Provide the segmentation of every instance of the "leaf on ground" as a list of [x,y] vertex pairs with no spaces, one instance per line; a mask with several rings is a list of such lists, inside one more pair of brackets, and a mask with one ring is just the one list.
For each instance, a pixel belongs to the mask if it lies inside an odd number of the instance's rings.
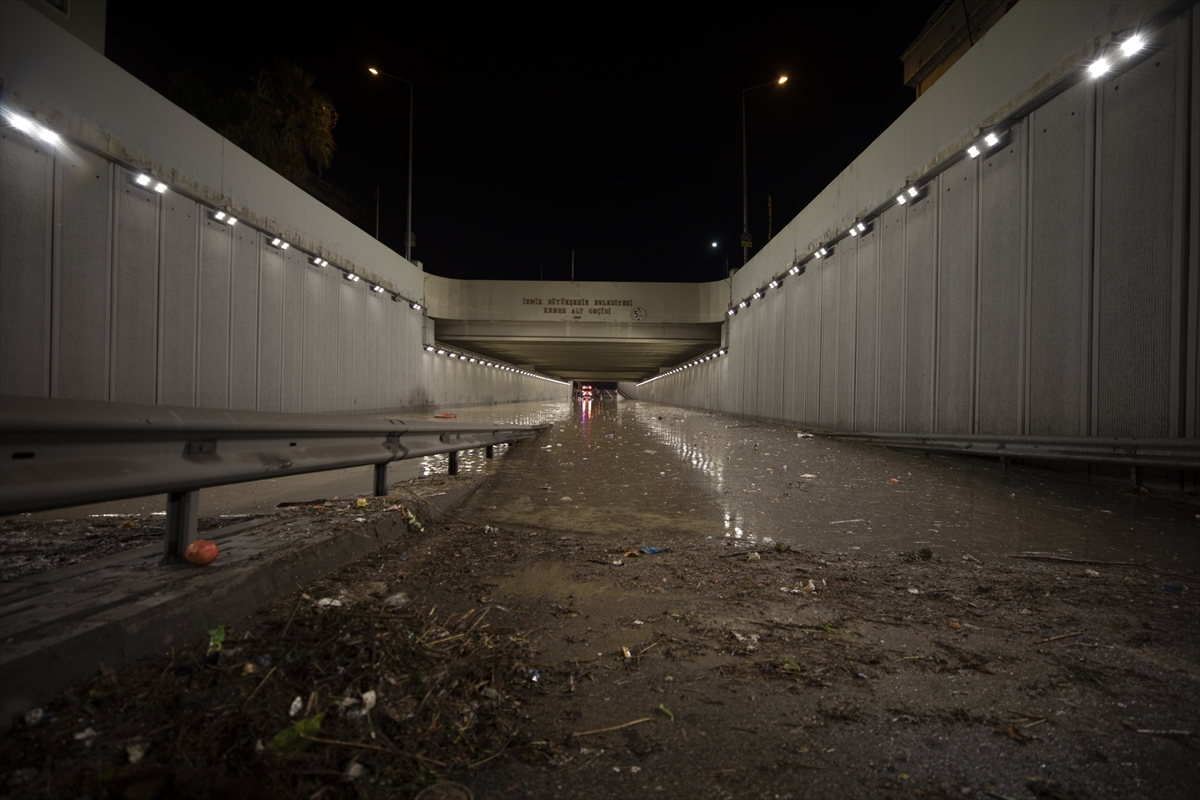
[[316,735],[320,730],[321,722],[325,714],[323,712],[315,716],[300,720],[278,732],[268,743],[268,747],[279,752],[289,753],[303,750],[310,746],[312,742],[302,737]]

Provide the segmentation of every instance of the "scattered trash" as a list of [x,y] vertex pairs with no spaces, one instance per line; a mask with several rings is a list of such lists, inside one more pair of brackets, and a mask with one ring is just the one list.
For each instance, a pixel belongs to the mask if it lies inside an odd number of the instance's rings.
[[29,710],[24,716],[24,720],[27,727],[31,727],[39,722],[44,718],[44,710],[40,707]]
[[296,696],[291,705],[289,711],[289,717],[293,718],[303,709],[303,701],[301,696]]
[[1084,570],[1084,574],[1090,577],[1097,577],[1095,578],[1101,577],[1101,573],[1095,570],[1089,568]]
[[916,588],[912,587],[907,588],[907,592],[911,594],[918,595],[920,594],[920,590]]
[[962,625],[956,621],[950,621],[948,624],[949,627],[953,629],[961,629]]
[[370,690],[362,694],[363,713],[371,711],[375,707],[377,699],[376,691]]
[[889,481],[892,484],[896,484],[900,483],[900,480],[896,478],[890,478]]
[[366,774],[367,770],[364,766],[356,761],[351,761],[342,774],[342,779],[348,781],[356,780]]
[[[661,702],[657,709],[662,712],[673,722],[674,720],[674,716],[671,710],[663,704]],[[635,768],[631,768],[631,772]]]
[[640,552],[648,555],[652,555],[659,554],[666,551],[659,548],[647,546],[643,546]]
[[322,607],[338,607],[342,606],[342,602],[340,600],[332,598],[322,598],[317,601],[317,606]]
[[410,509],[405,509],[404,512],[406,523],[410,531],[414,530],[420,532],[424,532],[424,526]]
[[1171,593],[1182,593],[1184,587],[1176,585],[1164,584],[1164,591]]
[[187,562],[201,566],[205,566],[212,563],[217,557],[219,552],[218,546],[214,543],[208,540],[201,539],[193,542],[185,549],[184,557]]
[[625,659],[630,659],[633,657],[631,652],[628,647],[622,646],[622,652]]
[[731,631],[732,635],[739,643],[744,645],[746,652],[754,652],[758,650],[759,634],[740,634],[735,631]]
[[484,687],[480,689],[480,695],[488,699],[495,700],[499,699],[500,696],[498,691],[489,687]]
[[964,553],[962,556],[962,560],[967,561],[973,562],[977,562],[979,560],[973,556],[969,554]]
[[802,479],[812,479],[816,477],[816,475],[811,473],[806,473],[799,476]]
[[434,415],[434,419],[457,419],[456,414],[443,412]]
[[209,639],[208,654],[220,653],[226,634],[226,630],[224,625],[220,625],[207,631]]
[[92,728],[88,727],[84,731],[78,732],[74,734],[74,740],[82,742],[88,747],[90,747],[93,739],[94,739],[99,735]]
[[611,439],[615,438],[615,434],[611,433],[605,434],[605,438]]
[[830,525],[849,524],[861,523],[865,523],[867,521],[864,519],[848,519],[842,520],[833,521],[829,523]]
[[312,743],[307,737],[315,736],[319,732],[325,711],[313,717],[300,720],[276,733],[266,745],[273,750],[284,753],[292,753],[301,751],[308,748]]
[[130,764],[137,764],[143,759],[150,746],[149,742],[139,740],[131,743],[126,746],[126,752],[128,760]]
[[756,561],[761,560],[761,555],[757,552],[752,552],[747,555],[747,561]]
[[402,607],[408,603],[410,599],[408,595],[404,592],[398,592],[388,597],[381,602],[384,607],[398,608]]
[[355,518],[355,522],[360,523],[364,523],[367,521],[366,518],[362,517],[357,517],[359,518]]
[[367,507],[368,501],[364,498],[358,498],[356,502],[357,507]]
[[798,432],[797,434],[797,438],[814,438],[814,434]]
[[531,681],[535,683],[540,681],[540,672],[536,669],[530,669],[528,674]]
[[564,502],[572,502],[572,498],[569,496],[564,496],[559,499]]

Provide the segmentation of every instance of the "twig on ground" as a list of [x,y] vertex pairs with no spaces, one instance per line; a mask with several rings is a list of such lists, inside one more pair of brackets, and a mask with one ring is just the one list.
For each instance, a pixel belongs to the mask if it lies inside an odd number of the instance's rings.
[[272,667],[270,671],[266,674],[262,680],[248,696],[243,703],[243,708],[250,700],[267,681],[276,670],[278,665]]
[[576,737],[589,735],[618,730],[638,724],[653,721],[653,717],[646,717],[621,724],[604,728],[582,732],[572,733],[571,736]]
[[1046,643],[1082,635],[1082,631],[1076,631],[1042,639],[1036,640],[1035,643],[1039,644]]

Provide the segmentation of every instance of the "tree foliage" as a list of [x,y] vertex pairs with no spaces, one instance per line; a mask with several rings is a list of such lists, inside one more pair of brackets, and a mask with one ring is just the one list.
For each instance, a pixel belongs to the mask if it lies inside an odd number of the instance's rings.
[[354,221],[363,224],[367,214],[347,194],[322,179],[322,171],[331,165],[336,146],[333,133],[339,117],[330,97],[315,87],[316,78],[295,62],[277,57],[272,68],[261,70],[249,88],[227,93],[219,92],[207,78],[191,70],[172,73],[167,95],[176,103],[257,159]]

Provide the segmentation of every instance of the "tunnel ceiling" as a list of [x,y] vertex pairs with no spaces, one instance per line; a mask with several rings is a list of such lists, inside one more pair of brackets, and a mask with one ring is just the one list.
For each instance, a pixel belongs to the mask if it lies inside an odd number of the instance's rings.
[[704,326],[708,330],[696,331],[689,337],[655,338],[592,338],[522,337],[475,335],[462,331],[444,330],[440,324],[437,337],[439,342],[530,369],[546,375],[564,380],[603,381],[638,381],[654,376],[663,368],[669,368],[716,347],[720,344],[720,325]]

